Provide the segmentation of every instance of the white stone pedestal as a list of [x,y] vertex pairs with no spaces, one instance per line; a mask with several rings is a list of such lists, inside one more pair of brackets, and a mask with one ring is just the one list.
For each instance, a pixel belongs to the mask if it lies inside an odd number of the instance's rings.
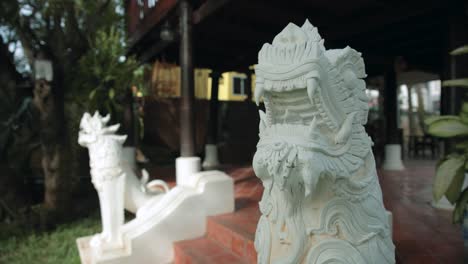
[[[206,231],[206,216],[234,212],[234,195],[233,180],[223,172],[217,171],[206,171],[190,175],[192,179],[193,187],[182,186],[178,185],[157,199],[148,202],[144,207],[139,209],[135,219],[127,223],[122,227],[123,239],[123,247],[104,251],[90,246],[89,242],[92,236],[84,237],[77,239],[78,246],[82,263],[91,264],[100,263],[113,264],[136,263],[140,264],[165,263],[170,263],[174,260],[173,243],[177,241],[196,238],[204,235]],[[187,163],[193,165],[196,159],[178,159],[178,165]]]
[[204,169],[205,168],[215,168],[219,166],[218,152],[217,145],[211,144],[207,144],[205,147],[205,158],[202,165]]
[[198,157],[180,157],[176,159],[176,179],[177,185],[184,186],[194,186],[194,181],[193,175],[198,172],[201,171],[201,159]]
[[383,164],[383,169],[386,170],[393,170],[397,171],[404,170],[405,167],[404,167],[401,156],[401,145],[399,144],[389,144],[385,146],[385,156]]

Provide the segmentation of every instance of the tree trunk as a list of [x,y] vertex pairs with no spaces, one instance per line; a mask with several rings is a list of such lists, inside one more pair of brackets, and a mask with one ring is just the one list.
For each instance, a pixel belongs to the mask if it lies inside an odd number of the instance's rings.
[[[42,154],[42,166],[44,173],[45,190],[44,197],[44,203],[45,213],[43,221],[47,224],[52,224],[60,219],[63,213],[70,201],[71,191],[68,185],[71,179],[65,178],[73,173],[65,168],[69,162],[67,158],[69,154],[66,147],[66,131],[63,118],[63,107],[59,107],[60,103],[56,97],[57,93],[53,93],[51,84],[44,80],[37,80],[35,84],[34,93],[34,102],[40,113],[40,135]],[[53,85],[59,85],[60,81],[54,81]],[[61,78],[61,77],[54,74],[54,78]]]

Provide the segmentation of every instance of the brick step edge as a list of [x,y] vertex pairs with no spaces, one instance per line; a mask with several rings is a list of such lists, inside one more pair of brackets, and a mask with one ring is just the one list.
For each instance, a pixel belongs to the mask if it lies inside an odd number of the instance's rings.
[[228,224],[224,224],[215,217],[208,217],[207,224],[207,230],[206,237],[220,244],[225,248],[229,250],[234,254],[239,257],[247,259],[249,263],[256,263],[257,259],[257,254],[255,249],[254,244],[253,238],[246,234],[242,234],[242,232],[234,230],[234,228],[231,228]]
[[251,262],[244,258],[238,256],[233,253],[229,250],[220,245],[217,242],[205,237],[200,238],[181,241],[174,243],[174,264],[244,264],[257,263],[255,262]]

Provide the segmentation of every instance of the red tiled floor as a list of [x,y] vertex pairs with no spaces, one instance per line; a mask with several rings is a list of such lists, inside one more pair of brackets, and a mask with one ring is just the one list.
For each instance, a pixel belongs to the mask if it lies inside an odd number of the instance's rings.
[[406,170],[399,172],[389,172],[379,171],[379,178],[383,193],[385,207],[393,213],[394,236],[393,237],[398,257],[401,263],[407,264],[428,263],[455,264],[468,263],[463,261],[463,243],[461,231],[461,227],[451,223],[451,212],[445,210],[437,209],[431,206],[432,198],[432,181],[434,174],[434,168],[435,162],[422,161],[418,162],[414,161],[408,163]]
[[[463,243],[461,233],[461,227],[451,224],[451,212],[433,208],[431,204],[431,188],[435,162],[426,162],[408,162],[406,170],[399,172],[378,172],[386,208],[393,212],[394,241],[396,248],[397,263],[406,264],[432,263],[445,264],[459,264],[468,263],[463,261]],[[256,226],[259,217],[258,202],[261,198],[263,188],[260,181],[256,178],[251,167],[231,167],[223,169],[235,179],[236,213],[211,217],[208,226],[208,240],[216,241],[215,245],[228,250],[236,257],[242,257],[241,260],[250,263],[256,263],[256,255],[253,244]],[[209,263],[192,258],[193,262],[175,262],[178,263]],[[185,246],[192,247],[189,251],[204,250],[191,244]],[[212,263],[230,263],[218,260]],[[226,261],[233,256],[226,256]]]

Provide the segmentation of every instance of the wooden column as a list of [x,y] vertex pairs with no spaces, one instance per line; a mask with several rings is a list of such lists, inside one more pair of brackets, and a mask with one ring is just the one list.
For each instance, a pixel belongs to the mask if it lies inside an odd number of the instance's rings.
[[397,104],[398,100],[397,95],[397,86],[396,73],[393,64],[388,67],[387,71],[385,74],[384,101],[384,110],[386,125],[386,144],[400,144],[399,139],[398,125],[397,121],[398,113],[397,115],[398,108]]
[[384,170],[403,170],[404,166],[402,160],[402,149],[401,134],[398,128],[398,120],[399,116],[398,109],[398,100],[397,96],[398,92],[398,88],[396,72],[397,64],[393,63],[388,65],[385,75],[384,98],[384,114],[386,138],[386,144],[384,149],[385,155],[384,161],[382,166]]
[[210,76],[212,80],[211,85],[211,94],[210,105],[209,126],[207,142],[209,144],[211,144],[216,145],[218,140],[218,109],[219,103],[218,96],[219,84],[219,80],[221,76],[221,73],[217,71],[213,71]]
[[192,15],[193,11],[190,2],[186,0],[181,1],[179,6],[180,16],[180,35],[181,39],[180,44],[180,55],[181,77],[181,93],[180,116],[180,131],[181,157],[190,157],[195,156],[194,110],[193,108],[194,102],[194,76],[193,57],[192,34]]
[[[450,2],[450,6],[448,9],[446,29],[446,36],[444,37],[446,40],[445,47],[443,51],[443,61],[444,69],[442,74],[444,80],[463,77],[468,66],[468,61],[466,58],[459,56],[452,56],[448,53],[458,47],[468,44],[468,38],[466,33],[466,29],[468,26],[468,19],[465,13],[466,7],[464,1],[455,0],[455,1]],[[441,94],[441,114],[446,114],[457,115],[460,110],[462,98],[465,91],[457,87],[447,87],[442,89]]]
[[[452,56],[448,53],[452,50],[468,43],[466,31],[468,19],[464,12],[466,10],[464,1],[455,0],[450,2],[446,17],[447,17],[445,34],[444,39],[446,40],[442,56],[443,70],[441,75],[443,80],[446,80],[458,78],[466,76],[466,70],[468,67],[468,60],[463,56]],[[441,98],[440,102],[442,115],[458,115],[465,92],[466,93],[465,89],[458,87],[446,87],[441,89]],[[455,147],[455,140],[451,139],[445,139],[444,141],[442,154],[452,152]]]

